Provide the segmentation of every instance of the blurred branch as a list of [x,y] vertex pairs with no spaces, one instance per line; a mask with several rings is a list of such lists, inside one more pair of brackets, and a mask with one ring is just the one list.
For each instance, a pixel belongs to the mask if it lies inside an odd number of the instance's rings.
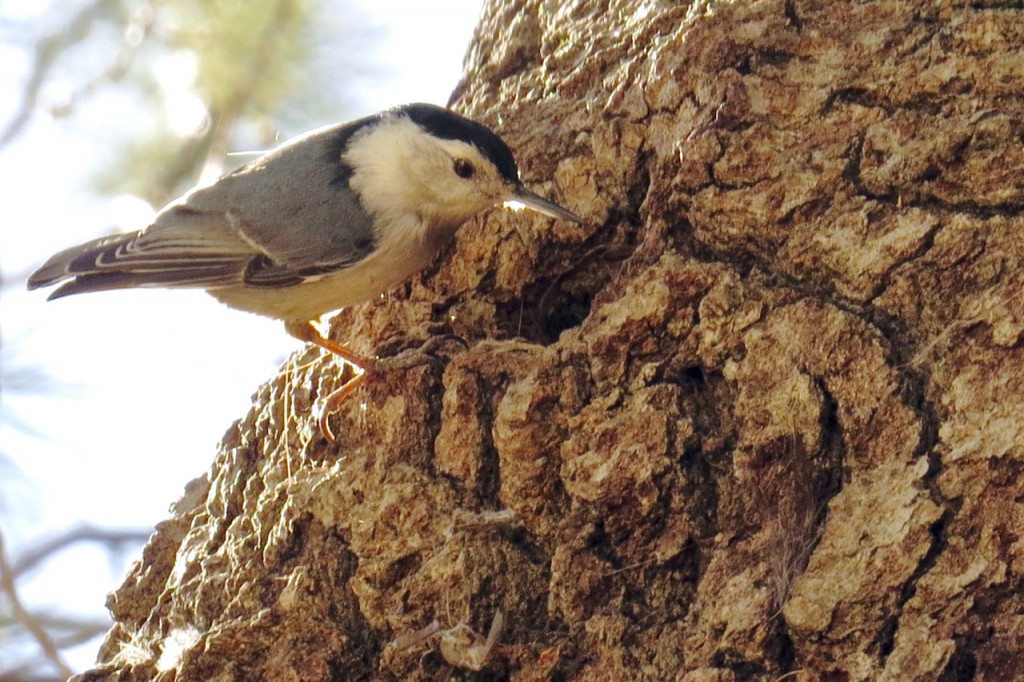
[[263,28],[258,47],[251,57],[243,74],[244,78],[228,99],[216,119],[212,138],[211,151],[218,158],[223,158],[228,152],[228,136],[232,127],[254,98],[261,80],[282,47],[274,39],[283,34],[281,26],[297,22],[301,11],[294,0],[279,0]]
[[253,102],[258,101],[260,88],[269,68],[279,59],[289,32],[281,28],[299,21],[302,11],[294,0],[278,0],[260,31],[260,37],[246,63],[239,66],[239,78],[232,84],[224,83],[223,88],[230,88],[220,105],[213,96],[206,99],[209,109],[209,123],[202,134],[183,146],[175,159],[165,165],[152,190],[152,196],[146,196],[157,205],[163,204],[176,194],[176,188],[186,180],[193,180],[197,175],[217,177],[224,172],[223,162],[229,150],[230,135],[238,121]]
[[41,39],[36,45],[29,77],[25,85],[20,105],[12,118],[0,136],[0,148],[4,147],[16,138],[30,121],[38,103],[39,94],[51,70],[64,50],[74,45],[86,35],[92,25],[120,3],[115,0],[96,0],[85,6],[61,29]]
[[143,544],[149,537],[152,531],[135,529],[112,530],[83,525],[68,531],[51,539],[24,553],[11,567],[14,577],[18,578],[44,561],[52,555],[74,544],[86,542],[104,545],[113,550],[119,549],[124,544]]
[[154,4],[149,4],[136,9],[124,32],[124,40],[109,66],[99,74],[88,80],[77,90],[70,95],[64,103],[51,109],[52,116],[63,117],[70,115],[79,102],[91,95],[102,86],[114,83],[122,79],[131,65],[133,56],[151,33],[156,13]]
[[7,558],[2,530],[0,530],[0,589],[6,596],[15,618],[32,636],[37,642],[46,658],[59,672],[66,679],[72,676],[73,672],[60,655],[56,644],[49,635],[22,605],[15,584],[15,574],[11,569]]
[[[112,621],[108,618],[98,618],[87,616],[52,614],[46,611],[33,613],[33,617],[42,627],[60,634],[51,635],[54,641],[60,649],[77,644],[109,629]],[[17,625],[14,620],[0,618],[0,633],[5,628]]]
[[[41,653],[9,665],[0,672],[0,682],[25,679],[25,674],[35,670],[45,661],[55,667],[62,679],[67,679],[72,673],[60,654],[60,650],[83,643],[104,633],[110,626],[109,622],[95,619],[85,619],[59,615],[31,614],[22,604],[16,588],[16,581],[54,555],[75,544],[84,542],[101,544],[114,552],[127,544],[141,544],[149,538],[149,531],[127,529],[113,530],[84,525],[66,532],[40,544],[12,562],[8,557],[4,548],[3,535],[0,531],[0,589],[10,604],[12,620],[0,622],[0,634],[11,624],[16,624],[25,630],[38,645]],[[4,634],[1,639],[10,639],[10,634]],[[60,636],[51,635],[52,632],[63,632]]]
[[[63,619],[54,623],[46,622],[47,627],[53,628],[61,627],[75,631],[63,636],[55,637],[54,641],[58,648],[63,649],[79,645],[104,634],[110,629],[111,625],[110,621],[77,621],[69,619]],[[48,661],[43,656],[37,655],[12,662],[0,671],[0,682],[25,682],[27,675],[38,670],[41,665]],[[55,675],[53,679],[58,679]]]

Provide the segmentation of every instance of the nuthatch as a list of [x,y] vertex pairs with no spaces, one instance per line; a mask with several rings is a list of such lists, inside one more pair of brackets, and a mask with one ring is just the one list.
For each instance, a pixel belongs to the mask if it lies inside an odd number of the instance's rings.
[[[434,105],[418,103],[397,107],[368,117],[315,130],[287,142],[206,187],[196,188],[161,210],[146,230],[100,238],[55,254],[27,280],[29,290],[67,280],[49,298],[87,292],[138,287],[203,288],[228,306],[283,320],[289,334],[339,355],[365,372],[373,365],[337,343],[323,337],[311,323],[322,314],[368,300],[389,290],[428,266],[466,220],[497,203],[514,202],[553,218],[582,222],[578,216],[523,187],[511,149],[488,127]],[[362,372],[331,398],[332,407],[358,385]],[[320,424],[329,437],[325,420],[329,407]]]

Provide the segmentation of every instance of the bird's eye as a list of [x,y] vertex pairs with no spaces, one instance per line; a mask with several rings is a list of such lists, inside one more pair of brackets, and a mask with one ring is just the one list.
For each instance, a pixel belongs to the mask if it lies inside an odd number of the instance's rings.
[[456,159],[454,162],[454,172],[460,177],[464,179],[470,179],[475,173],[475,169],[472,163],[464,159]]

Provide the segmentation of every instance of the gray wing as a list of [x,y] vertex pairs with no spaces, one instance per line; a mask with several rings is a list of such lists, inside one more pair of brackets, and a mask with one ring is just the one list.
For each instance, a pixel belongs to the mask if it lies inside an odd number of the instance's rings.
[[29,278],[29,289],[69,279],[51,298],[88,291],[143,286],[215,288],[243,284],[272,287],[294,285],[306,278],[343,268],[365,257],[373,248],[373,223],[346,182],[349,171],[340,158],[348,139],[371,119],[321,129],[292,140],[207,187],[195,190],[160,212],[150,227],[139,233],[102,238],[56,254]]
[[232,228],[263,257],[252,261],[245,272],[246,284],[276,286],[291,283],[297,278],[316,275],[345,267],[363,258],[372,251],[375,237],[372,218],[363,208],[356,193],[350,189],[347,181],[351,171],[340,158],[348,140],[372,119],[364,119],[355,122],[316,130],[281,146],[263,157],[223,178],[213,186],[195,191],[185,198],[184,208],[202,213],[224,215]]
[[219,287],[242,281],[241,274],[250,260],[260,255],[238,235],[223,228],[223,218],[170,208],[162,212],[155,223],[145,231],[99,238],[57,253],[28,278],[28,288],[33,289],[68,280],[50,295],[51,299],[78,293],[138,287]]

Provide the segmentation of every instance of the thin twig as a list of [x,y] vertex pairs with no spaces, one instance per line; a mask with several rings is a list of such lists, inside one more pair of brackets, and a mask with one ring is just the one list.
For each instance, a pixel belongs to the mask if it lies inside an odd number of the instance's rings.
[[97,0],[86,5],[61,29],[39,40],[36,46],[31,69],[17,110],[0,133],[0,148],[7,145],[19,135],[30,121],[38,103],[38,98],[43,86],[58,58],[68,47],[74,45],[86,35],[93,24],[117,6],[110,0]]
[[99,528],[87,525],[82,525],[53,538],[24,553],[11,567],[15,579],[32,569],[51,555],[71,545],[83,542],[91,542],[113,547],[128,544],[143,544],[150,536],[153,531],[141,529],[129,529],[115,530]]
[[[61,649],[79,645],[101,636],[110,630],[111,623],[81,623],[79,631],[55,639],[56,646]],[[13,682],[27,679],[27,675],[33,671],[36,671],[44,659],[39,654],[28,658],[9,663],[6,668],[0,671],[0,682]]]
[[0,529],[0,590],[6,595],[15,618],[32,635],[39,645],[47,659],[53,664],[61,675],[66,679],[72,676],[73,672],[61,656],[55,643],[49,635],[34,619],[23,606],[17,592],[14,580],[14,574],[9,565],[4,545],[4,536]]

